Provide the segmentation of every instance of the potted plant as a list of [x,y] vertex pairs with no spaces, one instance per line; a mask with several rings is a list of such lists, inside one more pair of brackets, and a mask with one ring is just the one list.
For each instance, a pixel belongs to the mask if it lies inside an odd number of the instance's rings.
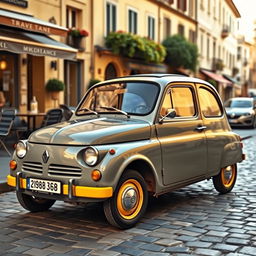
[[46,84],[46,90],[50,92],[51,94],[52,99],[54,100],[58,100],[59,96],[59,92],[64,90],[65,86],[63,82],[55,78],[51,79],[49,79]]
[[68,32],[68,34],[70,38],[70,42],[72,46],[78,49],[81,49],[81,42],[83,38],[89,36],[89,32],[83,29],[74,28],[70,28]]

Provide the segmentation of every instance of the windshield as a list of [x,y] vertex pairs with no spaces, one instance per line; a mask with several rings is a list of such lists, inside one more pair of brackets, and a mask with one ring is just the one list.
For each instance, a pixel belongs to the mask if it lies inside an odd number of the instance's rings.
[[[159,87],[153,83],[133,82],[127,82],[123,83],[116,83],[105,85],[99,86],[94,88],[89,92],[77,111],[77,115],[87,114],[93,111],[99,113],[114,112],[119,114],[124,113],[135,115],[146,115],[150,113],[153,109],[155,105],[158,95],[159,91]],[[83,111],[86,109],[91,111]]]
[[252,106],[252,101],[242,100],[231,100],[227,102],[226,101],[225,107],[234,108],[251,108]]

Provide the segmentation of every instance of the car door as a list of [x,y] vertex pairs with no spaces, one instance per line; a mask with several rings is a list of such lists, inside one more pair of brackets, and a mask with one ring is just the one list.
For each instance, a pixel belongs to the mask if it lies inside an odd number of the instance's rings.
[[163,101],[160,107],[159,114],[160,119],[167,114],[169,110],[174,109],[177,115],[173,118],[166,118],[156,124],[156,130],[158,138],[160,142],[162,153],[162,164],[163,168],[162,172],[164,185],[177,185],[191,181],[200,179],[200,177],[204,177],[207,165],[207,159],[206,140],[204,132],[204,128],[198,107],[197,100],[197,96],[195,92],[195,84],[184,83],[180,84],[171,84],[167,89],[164,96]]
[[207,141],[207,146],[208,170],[210,173],[213,171],[219,170],[223,152],[224,147],[229,143],[229,137],[227,136],[227,132],[230,131],[230,128],[224,114],[224,111],[220,100],[216,92],[208,86],[201,84],[196,84],[197,88],[199,101],[204,125],[206,127],[205,132],[206,137]]

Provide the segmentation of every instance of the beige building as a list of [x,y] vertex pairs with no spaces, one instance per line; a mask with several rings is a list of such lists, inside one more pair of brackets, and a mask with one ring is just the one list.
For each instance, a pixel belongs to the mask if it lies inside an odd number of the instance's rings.
[[167,37],[178,33],[183,35],[188,39],[194,42],[196,41],[196,0],[163,0],[159,1],[155,0],[142,0],[138,1],[128,0],[97,0],[97,4],[93,1],[93,12],[92,19],[93,35],[93,40],[95,47],[94,51],[93,70],[93,77],[102,81],[103,80],[115,77],[139,73],[151,73],[158,72],[163,73],[168,72],[168,66],[161,64],[152,64],[144,63],[135,59],[125,58],[115,55],[105,47],[104,37],[108,35],[109,32],[122,31],[128,32],[152,39],[158,43],[160,43]]
[[229,77],[233,77],[233,72],[236,64],[237,50],[238,46],[237,37],[237,29],[238,19],[240,16],[239,12],[234,4],[232,0],[198,0],[198,8],[197,6],[198,14],[198,32],[197,43],[199,48],[200,58],[199,62],[200,64],[200,74],[203,79],[214,81],[217,88],[223,100],[225,100],[235,95],[235,89],[232,81],[223,76],[223,73]]
[[[14,107],[23,112],[30,109],[30,102],[34,95],[38,102],[38,111],[43,112],[56,106],[61,103],[65,103],[69,105],[76,105],[84,93],[84,84],[90,80],[91,52],[90,29],[91,24],[90,15],[90,1],[80,0],[41,0],[33,1],[21,0],[17,1],[1,0],[0,3],[1,8],[0,13],[0,89],[4,91],[5,98],[8,106]],[[45,90],[45,83],[52,78],[56,78],[66,83],[65,91],[60,93],[59,99],[57,102],[53,100],[50,93]],[[68,28],[74,28],[87,30],[90,36],[82,38],[82,41],[78,45],[75,41],[75,37],[68,35]]]

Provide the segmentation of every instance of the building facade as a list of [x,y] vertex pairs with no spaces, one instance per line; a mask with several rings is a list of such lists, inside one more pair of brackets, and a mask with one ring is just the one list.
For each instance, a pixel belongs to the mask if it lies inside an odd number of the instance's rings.
[[120,31],[128,32],[149,38],[160,44],[167,37],[176,34],[180,34],[194,42],[196,41],[196,0],[163,0],[159,1],[155,0],[142,0],[138,1],[128,0],[98,0],[96,6],[94,1],[92,20],[93,18],[93,39],[95,47],[94,54],[93,77],[101,81],[106,79],[138,73],[164,73],[168,72],[168,67],[162,64],[158,65],[142,62],[135,59],[125,58],[115,55],[105,47],[105,42],[104,38],[111,32]]
[[199,59],[199,75],[204,79],[211,81],[216,87],[220,94],[222,99],[225,100],[235,95],[234,83],[225,77],[223,74],[229,77],[234,77],[234,70],[236,62],[238,43],[238,19],[240,15],[232,0],[198,0],[198,4],[197,8],[198,14],[197,13],[198,21],[198,31],[197,42],[199,49],[200,56]]
[[[57,0],[42,0],[32,1],[22,0],[18,1],[2,0],[0,2],[1,9],[0,12],[0,63],[5,63],[5,65],[0,65],[0,89],[3,90],[7,106],[14,107],[23,112],[30,110],[30,102],[35,95],[38,102],[38,112],[44,112],[51,108],[58,106],[61,102],[71,105],[76,105],[84,93],[85,89],[83,85],[90,79],[90,74],[91,56],[90,58],[91,46],[90,37],[83,38],[79,45],[74,45],[74,41],[69,34],[69,28],[74,28],[90,30],[90,17],[86,14],[90,12],[90,5],[87,1]],[[57,102],[53,100],[50,93],[45,90],[45,85],[50,78],[56,78],[66,83],[65,91],[61,92]]]

